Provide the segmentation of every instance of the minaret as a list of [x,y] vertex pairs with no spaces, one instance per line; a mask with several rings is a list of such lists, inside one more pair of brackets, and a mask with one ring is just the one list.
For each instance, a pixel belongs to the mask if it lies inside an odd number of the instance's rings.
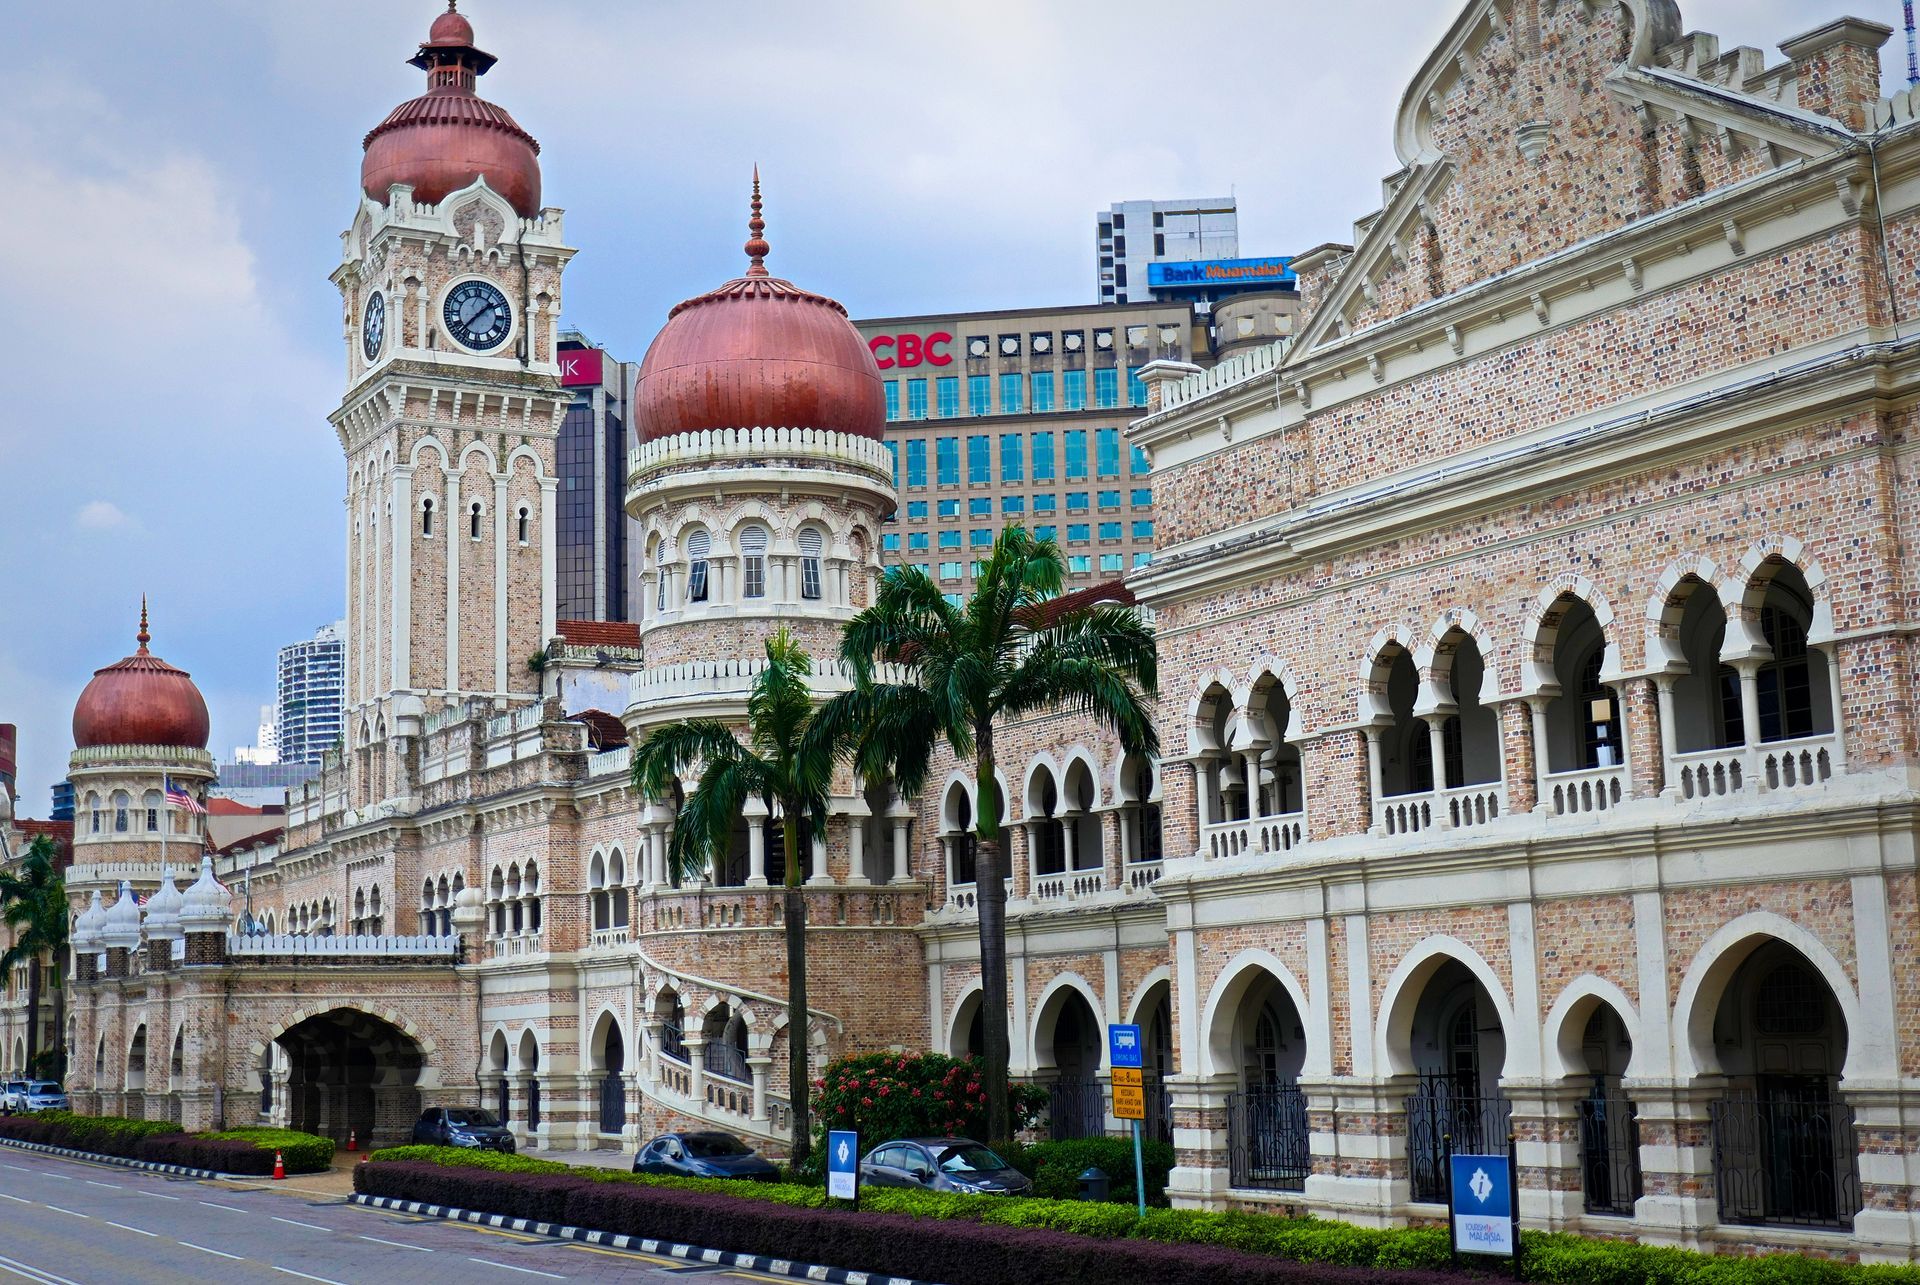
[[564,410],[555,355],[562,274],[574,251],[563,243],[561,210],[540,205],[539,145],[503,109],[477,96],[476,83],[498,60],[477,47],[471,24],[450,5],[409,62],[427,73],[426,93],[398,106],[366,136],[359,204],[332,279],[342,294],[347,390],[332,420],[346,458],[348,717],[344,743],[357,766],[353,804],[366,804],[408,792],[389,740],[419,733],[423,714],[451,699],[476,695],[504,702],[537,696],[540,678],[527,664],[555,631],[555,442]]

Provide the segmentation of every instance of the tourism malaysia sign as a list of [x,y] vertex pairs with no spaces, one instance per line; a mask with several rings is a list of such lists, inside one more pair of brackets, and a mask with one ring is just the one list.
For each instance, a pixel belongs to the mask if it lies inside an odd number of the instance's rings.
[[1512,1199],[1512,1178],[1509,1157],[1501,1155],[1455,1155],[1450,1158],[1454,1248],[1459,1253],[1512,1256],[1515,1248]]

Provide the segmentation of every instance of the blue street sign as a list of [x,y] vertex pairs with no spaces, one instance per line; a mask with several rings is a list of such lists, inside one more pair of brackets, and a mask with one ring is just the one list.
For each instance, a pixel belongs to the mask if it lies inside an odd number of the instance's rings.
[[860,1161],[857,1133],[852,1131],[830,1131],[827,1142],[828,1196],[834,1199],[853,1200],[857,1198],[858,1165]]
[[1454,1247],[1460,1253],[1511,1256],[1514,1252],[1511,1194],[1512,1175],[1507,1155],[1458,1155],[1450,1156]]
[[1110,1024],[1108,1028],[1110,1056],[1109,1065],[1115,1068],[1143,1068],[1141,1028],[1137,1025],[1123,1024]]

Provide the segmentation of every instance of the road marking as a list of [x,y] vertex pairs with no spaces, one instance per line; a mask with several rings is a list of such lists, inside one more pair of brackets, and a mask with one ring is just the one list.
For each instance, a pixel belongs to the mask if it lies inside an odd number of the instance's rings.
[[276,1216],[272,1216],[272,1220],[287,1224],[315,1230],[327,1231],[332,1230],[324,1226]]
[[507,1239],[520,1243],[534,1243],[543,1239],[539,1237],[519,1235],[511,1232],[478,1226],[461,1222],[453,1222],[445,1224],[451,1227],[456,1227],[473,1232]]
[[180,1241],[176,1243],[185,1247],[236,1261],[245,1261],[242,1256],[236,1255],[188,1242]]
[[198,1202],[204,1206],[220,1209],[241,1214],[247,1214],[247,1210],[227,1205],[202,1200]]
[[157,1238],[158,1234],[124,1224],[107,1220],[107,1225],[139,1234],[145,1236]]
[[89,1215],[49,1204],[44,1207],[51,1210],[84,1219],[90,1219],[92,1215]]
[[566,1247],[584,1252],[636,1260],[664,1267],[685,1267],[684,1261],[603,1248],[577,1243],[569,1243]]
[[359,1235],[359,1239],[398,1248],[420,1252],[433,1252],[432,1248],[407,1244],[367,1235]]
[[113,1189],[121,1189],[121,1185],[117,1184],[101,1182],[93,1180],[83,1180],[89,1185]]
[[77,1283],[65,1278],[0,1255],[0,1266],[40,1285],[77,1285]]
[[178,1201],[183,1198],[156,1192],[135,1189],[137,1194],[172,1201]]
[[558,1274],[476,1258],[470,1256],[468,1261],[525,1274],[529,1274],[563,1280],[567,1278]]
[[35,1172],[25,1167],[7,1164],[3,1166],[10,1170],[20,1172]]
[[27,1199],[0,1192],[0,1198],[6,1199],[20,1203],[32,1204],[33,1202]]
[[272,1270],[311,1281],[318,1282],[322,1285],[342,1285],[342,1283],[319,1277],[276,1265],[272,1266]]

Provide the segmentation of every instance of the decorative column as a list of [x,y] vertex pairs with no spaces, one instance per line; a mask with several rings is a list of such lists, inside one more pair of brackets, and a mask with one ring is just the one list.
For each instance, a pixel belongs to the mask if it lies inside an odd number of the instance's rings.
[[1761,730],[1758,704],[1757,677],[1761,661],[1757,658],[1743,657],[1730,662],[1738,672],[1741,703],[1743,734],[1747,754],[1749,781],[1751,781],[1754,754],[1761,742]]
[[1656,693],[1656,679],[1638,678],[1620,684],[1620,720],[1622,727],[1621,751],[1627,768],[1632,798],[1657,798],[1664,790],[1666,783],[1667,712],[1671,698]]
[[1440,795],[1446,788],[1444,725],[1447,714],[1438,711],[1422,716],[1427,726],[1432,766],[1434,805],[1432,809],[1432,824],[1435,829],[1445,829],[1451,827],[1451,821],[1440,801]]
[[873,882],[868,873],[866,847],[866,821],[871,814],[864,801],[856,797],[849,802],[846,814],[849,850],[849,868],[846,883],[851,886],[868,886]]
[[810,838],[810,851],[809,874],[807,880],[808,885],[826,885],[832,882],[827,865],[827,843],[825,834],[812,834]]
[[107,956],[106,978],[123,979],[129,976],[131,971],[130,956],[141,944],[140,912],[129,881],[121,880],[116,901],[108,910],[101,937]]
[[767,1095],[770,1071],[773,1061],[770,1055],[751,1056],[746,1059],[751,1078],[752,1094],[749,1118],[757,1123],[767,1120]]
[[1383,796],[1383,775],[1381,737],[1381,729],[1373,725],[1367,725],[1360,728],[1366,747],[1368,797],[1363,813],[1363,819],[1369,832],[1378,832],[1378,805]]
[[190,967],[222,964],[226,962],[228,935],[232,922],[231,895],[213,878],[211,857],[203,854],[199,878],[182,896],[178,922],[186,942],[184,964]]
[[683,1032],[682,1042],[687,1054],[688,1064],[691,1070],[689,1096],[700,1102],[705,1102],[704,1034],[688,1034]]
[[1700,1073],[1683,1085],[1666,1080],[1626,1080],[1621,1088],[1635,1106],[1644,1192],[1634,1208],[1638,1239],[1654,1243],[1699,1247],[1702,1229],[1713,1227],[1719,1220],[1716,1175],[1713,1166],[1709,1104],[1726,1094],[1725,1076]]
[[764,802],[751,797],[741,811],[748,827],[749,847],[749,869],[744,885],[751,888],[763,888],[769,885],[765,875],[765,827],[768,811]]
[[905,883],[911,880],[908,836],[911,816],[898,810],[905,808],[904,802],[896,799],[894,808],[888,812],[892,824],[893,882]]
[[1655,674],[1652,679],[1656,699],[1659,752],[1661,760],[1658,775],[1662,782],[1661,797],[1677,798],[1680,792],[1678,782],[1670,773],[1672,763],[1677,751],[1674,693],[1675,674]]

